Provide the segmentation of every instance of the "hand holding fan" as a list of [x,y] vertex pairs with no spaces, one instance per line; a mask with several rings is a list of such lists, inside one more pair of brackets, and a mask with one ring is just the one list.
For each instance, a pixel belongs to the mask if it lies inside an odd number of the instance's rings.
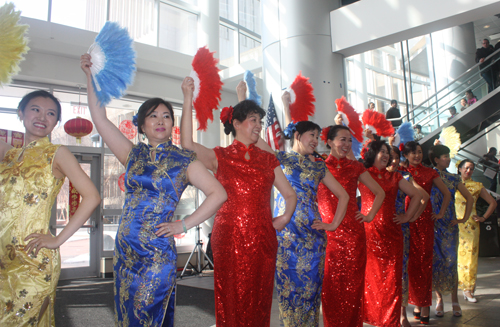
[[367,129],[371,130],[371,132],[379,136],[383,137],[394,136],[394,129],[390,121],[387,120],[384,114],[375,111],[369,110],[365,110],[362,116],[363,123]]
[[343,121],[350,130],[351,134],[359,142],[363,142],[363,128],[360,120],[359,115],[351,105],[347,101],[343,95],[340,99],[334,100],[337,106],[337,110],[342,116]]
[[190,75],[193,78],[195,87],[193,97],[193,104],[196,114],[196,118],[199,124],[198,130],[206,131],[208,119],[213,122],[213,114],[212,110],[216,110],[221,98],[221,89],[223,84],[218,73],[219,71],[217,66],[218,60],[214,58],[213,53],[209,51],[207,47],[199,48],[193,60],[192,65],[193,69]]
[[19,24],[20,15],[21,11],[14,11],[14,3],[5,3],[0,9],[0,85],[11,83],[11,78],[20,71],[19,63],[24,59],[23,55],[27,53],[29,49],[27,45],[28,41],[26,35],[29,26],[24,24]]
[[405,122],[399,126],[394,137],[393,145],[399,148],[400,144],[406,144],[407,142],[414,141],[414,130],[410,122]]
[[289,91],[291,99],[290,106],[290,113],[292,120],[297,122],[302,121],[307,121],[309,118],[309,116],[313,116],[315,112],[315,107],[313,103],[316,100],[313,94],[313,89],[312,85],[309,81],[309,78],[302,76],[300,72],[291,85]]
[[124,93],[128,86],[132,83],[136,69],[135,64],[135,52],[132,46],[133,42],[125,28],[121,28],[118,23],[108,21],[97,36],[94,43],[91,46],[88,52],[91,56],[91,60],[92,64],[91,69],[93,80],[93,84],[98,100],[102,106],[106,105],[114,98],[120,98]]

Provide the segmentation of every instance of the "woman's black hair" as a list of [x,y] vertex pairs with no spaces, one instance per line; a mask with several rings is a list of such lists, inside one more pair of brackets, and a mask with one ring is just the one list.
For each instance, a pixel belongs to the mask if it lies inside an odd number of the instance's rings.
[[470,159],[465,159],[461,161],[458,166],[458,169],[460,169],[466,164],[464,163],[469,163],[473,164],[473,165],[475,169],[475,163]]
[[434,166],[436,166],[436,164],[435,159],[438,158],[438,159],[443,155],[448,154],[450,153],[450,149],[446,146],[439,144],[438,145],[432,146],[429,150],[428,155],[429,159]]
[[[367,169],[373,166],[377,155],[382,149],[385,145],[389,155],[390,153],[390,147],[385,141],[381,141],[377,140],[379,141],[371,141],[367,146],[368,149],[364,155],[364,165]],[[391,161],[388,161],[387,165],[389,165]]]
[[392,151],[397,155],[397,159],[400,159],[401,155],[401,152],[398,147],[394,146],[391,147],[391,151]]
[[415,141],[408,141],[404,146],[403,153],[402,153],[405,158],[409,153],[414,152],[416,152],[418,147],[421,147],[419,143]]
[[137,115],[137,125],[139,134],[144,134],[144,131],[142,130],[142,126],[144,123],[146,117],[147,117],[161,104],[165,105],[168,109],[170,113],[173,124],[174,122],[174,118],[173,107],[169,102],[164,100],[160,98],[152,98],[145,101],[139,108]]
[[[334,126],[330,126],[327,137],[328,140],[334,140],[340,130],[347,130],[350,134],[350,131],[348,127],[347,126],[339,125],[332,125]],[[326,145],[328,149],[332,148],[327,143]]]
[[48,98],[52,100],[55,103],[57,111],[57,120],[61,122],[61,106],[59,100],[49,92],[42,90],[38,90],[29,93],[24,96],[19,103],[18,107],[18,111],[22,112],[24,114],[25,109],[28,104],[31,100],[39,97]]
[[233,136],[236,136],[236,131],[234,128],[233,123],[234,119],[238,120],[239,122],[243,122],[247,117],[250,114],[256,113],[259,114],[261,120],[267,113],[258,105],[257,105],[255,101],[251,100],[243,100],[233,107],[232,120],[224,122],[224,133],[228,136],[231,132]]
[[[298,132],[299,137],[303,134],[310,131],[318,131],[318,133],[321,133],[321,129],[319,125],[313,122],[309,121],[301,121],[297,123],[295,127],[295,131]],[[285,134],[285,138],[291,140],[291,144],[293,147],[294,141],[294,134],[296,133],[293,133],[291,138],[288,138]]]

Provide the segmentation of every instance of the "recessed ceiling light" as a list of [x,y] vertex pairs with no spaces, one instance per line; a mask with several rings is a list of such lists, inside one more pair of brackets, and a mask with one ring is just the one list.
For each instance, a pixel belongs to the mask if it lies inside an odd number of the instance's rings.
[[485,25],[484,28],[486,29],[490,27],[490,25]]

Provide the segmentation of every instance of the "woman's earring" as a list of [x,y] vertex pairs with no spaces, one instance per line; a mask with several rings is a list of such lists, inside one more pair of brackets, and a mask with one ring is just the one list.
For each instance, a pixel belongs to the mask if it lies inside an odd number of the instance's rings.
[[144,134],[142,134],[142,140],[144,141],[146,139],[146,135]]

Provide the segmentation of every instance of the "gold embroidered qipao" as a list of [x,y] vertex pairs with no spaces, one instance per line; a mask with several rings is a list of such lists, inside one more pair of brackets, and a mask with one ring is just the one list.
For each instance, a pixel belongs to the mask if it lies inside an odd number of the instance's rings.
[[[0,326],[54,326],[54,308],[55,292],[60,272],[60,257],[58,249],[53,250],[42,248],[35,257],[33,253],[25,253],[24,248],[28,242],[23,240],[32,233],[48,233],[52,205],[65,179],[56,179],[52,173],[53,158],[60,145],[52,145],[46,137],[30,143],[25,148],[14,148],[8,151],[4,159],[0,164],[0,319]],[[38,322],[38,316],[43,303],[47,296],[50,300],[49,306]]]

